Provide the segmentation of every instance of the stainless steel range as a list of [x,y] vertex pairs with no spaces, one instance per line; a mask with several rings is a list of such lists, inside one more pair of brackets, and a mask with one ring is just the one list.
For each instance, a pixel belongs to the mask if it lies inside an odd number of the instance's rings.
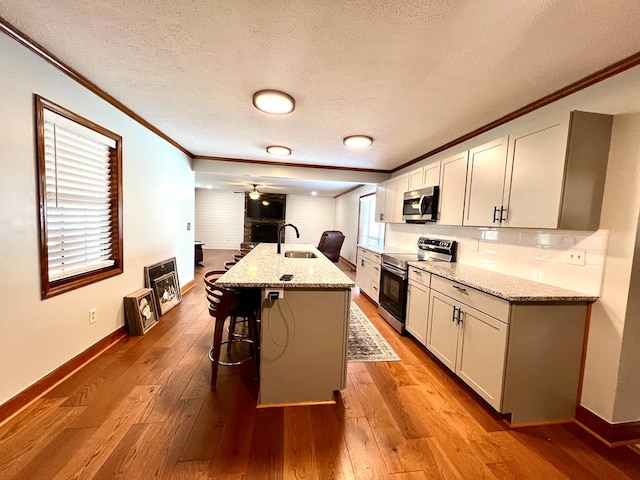
[[417,253],[395,253],[382,255],[380,289],[378,313],[396,330],[403,334],[405,321],[408,261],[436,261],[455,262],[457,246],[457,242],[453,240],[432,239],[425,237],[420,237],[417,243],[418,249]]

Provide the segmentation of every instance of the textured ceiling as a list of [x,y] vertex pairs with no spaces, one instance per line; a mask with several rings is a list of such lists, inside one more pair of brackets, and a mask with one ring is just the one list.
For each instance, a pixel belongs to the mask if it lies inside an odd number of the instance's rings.
[[[640,50],[640,3],[636,1],[568,0],[556,1],[408,0],[340,1],[229,1],[197,0],[138,2],[122,0],[52,0],[46,1],[0,0],[0,16],[183,146],[196,155],[389,170]],[[281,89],[296,97],[296,110],[289,116],[269,116],[252,108],[252,92],[267,88]],[[372,135],[376,142],[371,149],[350,151],[340,143],[343,136],[359,133]],[[263,148],[272,143],[290,146],[294,155],[281,159],[267,155]]]

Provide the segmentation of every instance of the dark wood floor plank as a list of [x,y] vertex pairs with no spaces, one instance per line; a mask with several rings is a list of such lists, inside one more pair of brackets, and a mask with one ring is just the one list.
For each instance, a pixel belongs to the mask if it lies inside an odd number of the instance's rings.
[[239,385],[233,402],[221,433],[220,442],[211,466],[210,476],[243,473],[247,471],[249,460],[256,413],[257,397],[257,383],[252,378],[248,381],[242,381]]
[[193,427],[186,440],[180,458],[180,462],[195,461],[213,461],[222,434],[222,430],[235,402],[236,394],[239,384],[234,377],[220,377],[218,381],[218,388],[204,399],[203,405],[199,412]]
[[33,417],[26,419],[21,428],[17,422],[0,440],[0,471],[9,478],[18,472],[33,459],[37,457],[40,453],[56,436],[66,423],[81,414],[85,407],[60,407],[61,400],[41,399],[36,403],[42,404],[33,409]]
[[353,380],[370,429],[376,441],[389,473],[412,471],[420,469],[420,462],[419,455],[408,441],[409,439],[404,435],[378,387],[374,382],[368,372],[362,372],[355,375]]
[[320,480],[318,473],[318,467],[315,446],[313,439],[313,428],[310,410],[316,407],[302,406],[300,407],[288,407],[284,409],[284,448],[283,473],[285,479],[298,480],[308,479],[311,480]]
[[345,439],[356,478],[359,480],[389,480],[390,477],[383,459],[383,454],[378,447],[373,433],[366,418],[345,419]]
[[344,417],[340,417],[344,411],[339,405],[320,405],[310,409],[312,424],[313,440],[315,447],[318,469],[318,475],[321,480],[354,480],[355,476],[344,437]]
[[9,470],[1,469],[2,474],[7,476],[2,478],[13,478],[15,480],[45,480],[51,478],[51,472],[57,472],[67,463],[95,432],[96,428],[75,429],[69,428],[65,428],[34,457],[13,477]]
[[178,462],[175,467],[169,480],[210,480],[209,473],[211,461],[189,461],[187,462]]
[[283,480],[284,436],[284,408],[266,408],[256,410],[250,455],[245,480]]
[[103,464],[126,435],[130,427],[138,421],[140,417],[157,393],[158,386],[134,386],[128,395],[114,407],[110,414],[95,432],[62,469],[52,478],[59,479],[72,479],[91,478],[99,471]]

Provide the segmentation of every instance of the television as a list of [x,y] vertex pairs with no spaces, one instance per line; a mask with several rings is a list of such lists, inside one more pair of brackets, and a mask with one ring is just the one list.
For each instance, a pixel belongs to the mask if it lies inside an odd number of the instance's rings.
[[250,219],[266,219],[285,220],[285,209],[286,195],[274,194],[262,194],[258,199],[254,200],[250,198],[247,193],[245,197],[246,213],[246,217]]

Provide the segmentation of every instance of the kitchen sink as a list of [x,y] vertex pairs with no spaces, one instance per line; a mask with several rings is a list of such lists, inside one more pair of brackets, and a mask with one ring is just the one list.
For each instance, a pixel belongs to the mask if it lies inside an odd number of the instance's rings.
[[316,254],[310,251],[285,251],[283,256],[290,258],[317,258]]

